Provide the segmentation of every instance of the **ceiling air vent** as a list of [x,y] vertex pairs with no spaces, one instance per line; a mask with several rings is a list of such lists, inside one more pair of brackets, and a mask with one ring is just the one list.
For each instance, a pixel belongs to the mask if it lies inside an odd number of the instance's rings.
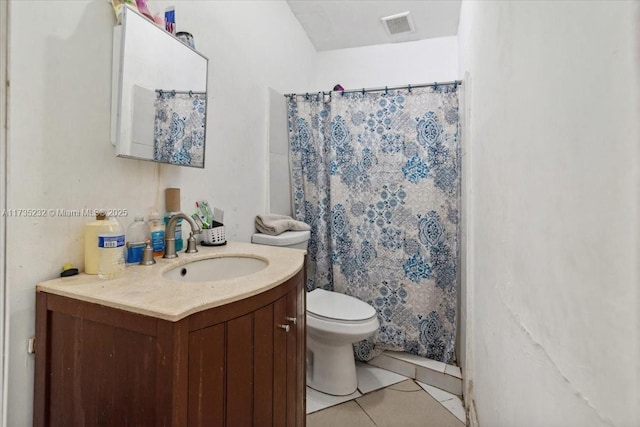
[[390,35],[393,35],[415,31],[412,19],[409,11],[381,18],[382,21],[386,29]]

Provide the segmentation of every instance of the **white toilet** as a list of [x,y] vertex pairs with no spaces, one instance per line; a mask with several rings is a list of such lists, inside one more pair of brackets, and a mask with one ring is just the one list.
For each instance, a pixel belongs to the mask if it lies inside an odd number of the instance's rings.
[[[375,309],[367,303],[350,296],[321,289],[315,289],[307,294],[307,385],[321,392],[334,395],[349,395],[357,390],[357,379],[352,344],[361,341],[377,331],[379,324]],[[276,236],[257,233],[252,236],[252,243],[306,249],[310,231],[288,231]]]
[[335,292],[331,292],[321,289],[315,289],[307,294],[307,385],[321,392],[334,395],[349,395],[356,391],[358,385],[352,344],[360,341],[370,336],[378,330],[379,324],[375,309],[368,304],[356,298]]

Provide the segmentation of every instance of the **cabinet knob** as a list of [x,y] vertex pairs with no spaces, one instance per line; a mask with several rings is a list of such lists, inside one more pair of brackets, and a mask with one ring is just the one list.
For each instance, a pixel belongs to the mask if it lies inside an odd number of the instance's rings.
[[281,328],[285,330],[285,332],[289,332],[290,328],[290,325],[286,324],[288,325],[278,325],[279,328]]
[[297,323],[297,318],[295,317],[285,317],[286,320],[294,324],[295,326]]

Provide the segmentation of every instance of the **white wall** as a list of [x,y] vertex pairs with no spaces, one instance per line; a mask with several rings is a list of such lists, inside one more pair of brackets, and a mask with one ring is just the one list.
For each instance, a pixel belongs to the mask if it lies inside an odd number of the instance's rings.
[[639,256],[640,186],[639,182],[638,75],[638,3],[626,2],[482,2],[464,2],[459,33],[461,61],[468,107],[465,161],[467,194],[467,282],[468,352],[465,368],[467,397],[474,399],[481,426],[640,426]]
[[289,160],[289,151],[287,98],[281,93],[270,88],[269,97],[269,152],[268,156],[269,170],[269,186],[268,195],[269,203],[266,212],[290,216],[293,216],[291,182]]
[[[0,328],[0,346],[2,357],[0,360],[0,425],[3,424],[6,393],[5,386],[6,385],[5,378],[6,365],[5,350],[5,329],[6,297],[5,274],[6,230],[6,219],[0,216]],[[6,115],[6,84],[0,84],[0,210],[5,209],[6,185]],[[7,62],[7,54],[8,10],[6,2],[0,2],[0,65],[0,82],[6,82]]]
[[[198,170],[117,158],[109,141],[112,31],[115,21],[110,3],[103,0],[50,2],[18,0],[10,2],[9,69],[8,208],[126,208],[131,213],[124,221],[126,226],[137,212],[145,213],[152,204],[164,209],[164,188],[170,186],[182,187],[182,210],[190,210],[195,200],[205,198],[225,211],[228,238],[247,241],[253,231],[253,216],[264,209],[266,198],[265,170],[268,86],[283,92],[307,89],[312,83],[312,67],[315,51],[285,2],[175,1],[179,29],[193,32],[197,48],[209,58],[209,104],[207,126],[206,169]],[[62,264],[69,262],[83,268],[82,227],[90,218],[19,218],[7,218],[7,282],[9,327],[8,426],[23,426],[31,424],[33,385],[33,356],[27,354],[27,340],[34,332],[34,297],[36,283],[58,276]],[[165,3],[154,2],[157,12]]]
[[315,70],[315,88],[306,88],[318,91],[330,91],[338,82],[346,89],[368,88],[449,81],[456,80],[458,75],[458,52],[457,37],[445,37],[404,43],[379,45],[319,52],[317,56],[317,64]]

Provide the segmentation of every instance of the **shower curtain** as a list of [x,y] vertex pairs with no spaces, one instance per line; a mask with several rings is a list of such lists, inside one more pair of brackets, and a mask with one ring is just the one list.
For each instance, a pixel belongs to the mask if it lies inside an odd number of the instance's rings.
[[308,250],[307,291],[319,287],[353,296],[370,304],[376,309],[381,326],[374,336],[355,345],[355,354],[361,360],[369,360],[386,349],[404,351],[447,363],[453,360],[456,327],[460,181],[457,84],[403,90],[290,96],[288,107],[289,134],[295,218],[311,225],[311,237]]

